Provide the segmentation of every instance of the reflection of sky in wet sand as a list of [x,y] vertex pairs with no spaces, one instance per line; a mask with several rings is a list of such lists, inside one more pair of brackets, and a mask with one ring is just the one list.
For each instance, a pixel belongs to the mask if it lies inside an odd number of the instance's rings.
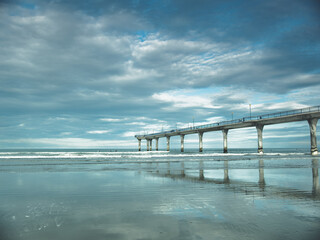
[[300,168],[297,162],[297,168],[278,168],[267,168],[269,162],[256,159],[252,169],[241,168],[235,170],[233,162],[223,161],[219,162],[221,169],[211,169],[211,162],[206,161],[159,163],[152,162],[140,164],[140,170],[111,171],[41,172],[2,172],[0,176],[0,214],[3,239],[168,239],[309,239],[316,234],[320,226],[320,207],[318,169],[318,159],[308,159],[309,167]]

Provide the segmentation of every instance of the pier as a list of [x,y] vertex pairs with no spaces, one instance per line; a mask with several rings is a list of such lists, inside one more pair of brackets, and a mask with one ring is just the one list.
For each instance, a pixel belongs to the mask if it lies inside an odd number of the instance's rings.
[[312,155],[318,155],[317,143],[316,128],[318,120],[320,117],[320,105],[306,108],[266,114],[262,115],[245,117],[238,119],[213,123],[196,126],[185,128],[169,130],[151,134],[139,135],[134,136],[138,139],[139,151],[141,151],[141,140],[147,140],[147,151],[152,151],[152,141],[156,140],[156,152],[158,149],[159,138],[166,138],[167,144],[167,151],[170,151],[170,137],[175,136],[180,136],[181,140],[181,152],[184,152],[184,136],[190,134],[198,134],[199,140],[199,152],[203,152],[203,136],[205,132],[222,131],[223,135],[223,152],[228,153],[227,138],[229,130],[241,128],[254,127],[256,128],[257,132],[258,153],[263,153],[263,129],[265,125],[269,125],[301,121],[308,121],[310,132],[310,150]]

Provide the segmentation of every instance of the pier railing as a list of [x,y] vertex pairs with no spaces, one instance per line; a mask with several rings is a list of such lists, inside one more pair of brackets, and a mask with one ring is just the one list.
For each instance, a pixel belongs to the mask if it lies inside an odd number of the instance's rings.
[[245,122],[255,120],[259,120],[276,118],[280,117],[296,115],[306,113],[316,112],[320,112],[320,105],[316,106],[299,109],[286,111],[271,113],[272,114],[267,114],[255,116],[247,116],[242,118],[231,120],[224,121],[213,123],[195,126],[184,128],[175,129],[167,131],[164,131],[156,133],[141,135],[135,135],[135,137],[142,137],[149,136],[151,137],[156,135],[165,134],[176,132],[181,132],[185,131],[203,129],[220,126]]

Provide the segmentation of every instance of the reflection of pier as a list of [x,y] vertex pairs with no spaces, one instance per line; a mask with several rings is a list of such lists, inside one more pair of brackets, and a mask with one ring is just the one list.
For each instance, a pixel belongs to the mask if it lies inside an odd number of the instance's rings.
[[282,197],[291,198],[309,198],[320,199],[319,179],[318,170],[319,165],[318,163],[318,159],[313,159],[312,162],[312,193],[304,192],[297,189],[285,187],[276,186],[272,185],[267,185],[264,175],[264,161],[260,158],[258,170],[259,178],[258,182],[252,182],[237,180],[232,180],[229,175],[229,169],[227,160],[224,161],[223,175],[223,179],[219,179],[207,178],[205,176],[204,165],[204,161],[199,161],[199,175],[197,176],[186,174],[187,170],[185,168],[185,163],[183,162],[180,163],[181,169],[180,171],[170,169],[170,162],[167,163],[167,169],[163,169],[160,172],[158,168],[159,165],[157,163],[157,170],[151,171],[151,174],[162,177],[170,178],[176,180],[180,180],[196,182],[201,182],[215,184],[224,184],[228,188],[233,190],[237,192],[244,192],[247,194],[252,194],[259,193],[264,195],[269,194],[275,194]]
[[318,166],[318,159],[313,159],[312,162],[312,168],[313,184],[313,195],[319,195],[320,192],[319,187],[319,183]]

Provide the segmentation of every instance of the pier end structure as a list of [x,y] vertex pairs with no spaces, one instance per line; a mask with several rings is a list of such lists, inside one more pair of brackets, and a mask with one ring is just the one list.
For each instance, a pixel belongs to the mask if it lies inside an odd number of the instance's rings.
[[184,136],[190,134],[198,134],[199,138],[199,152],[203,152],[203,135],[205,132],[218,131],[222,131],[223,135],[223,152],[227,153],[227,135],[229,130],[240,128],[254,127],[257,129],[258,145],[258,153],[263,154],[263,130],[264,126],[269,125],[293,122],[302,121],[307,121],[310,129],[310,144],[311,146],[310,151],[312,155],[318,155],[316,128],[317,123],[320,116],[320,105],[318,106],[310,107],[306,108],[274,113],[255,116],[245,117],[238,119],[220,122],[185,128],[144,135],[135,135],[139,142],[139,150],[141,150],[141,146],[140,141],[143,139],[147,140],[147,151],[150,151],[148,140],[153,139],[158,139],[163,137],[167,137],[167,151],[170,151],[170,137],[180,135],[181,139],[181,151],[184,152]]

